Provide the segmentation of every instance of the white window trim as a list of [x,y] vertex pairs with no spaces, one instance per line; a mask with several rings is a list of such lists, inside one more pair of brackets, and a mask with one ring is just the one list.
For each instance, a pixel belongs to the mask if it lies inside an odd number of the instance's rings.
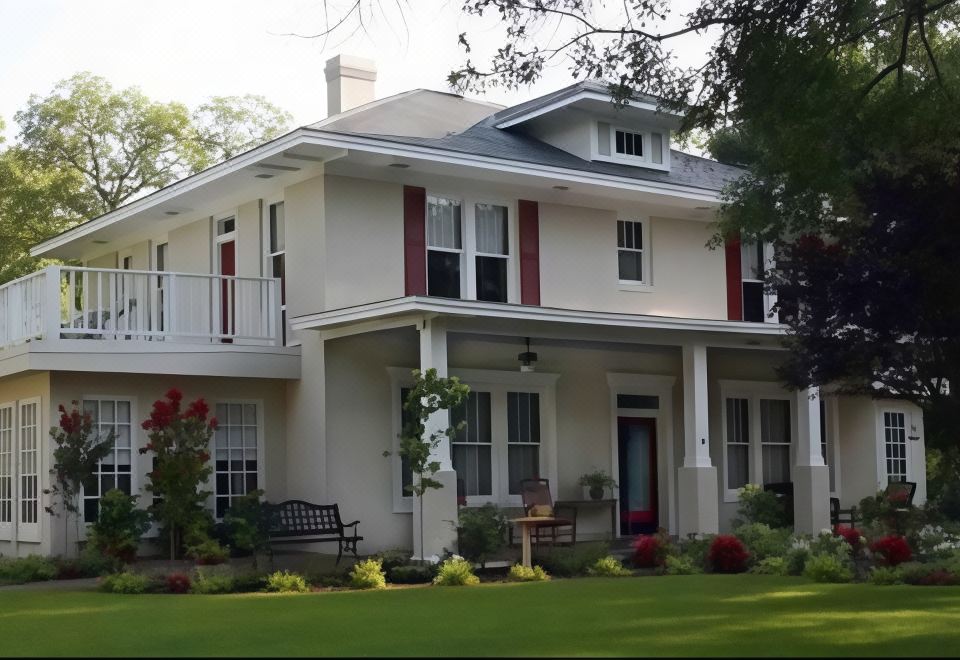
[[[457,377],[474,391],[491,392],[491,438],[493,442],[491,461],[493,468],[491,497],[467,496],[467,504],[472,507],[492,502],[501,506],[517,507],[522,505],[522,496],[508,494],[508,449],[506,392],[537,392],[540,396],[540,475],[550,480],[552,495],[556,500],[557,494],[556,382],[560,374],[538,372],[530,373],[473,369],[449,369],[449,375]],[[400,400],[400,390],[413,384],[411,369],[400,367],[387,367],[391,386],[393,436],[391,446],[393,513],[413,513],[413,497],[402,495],[401,461],[398,453],[402,407]]]
[[[239,264],[236,260],[239,255],[238,244],[238,230],[237,223],[239,216],[239,209],[236,208],[211,216],[210,220],[211,250],[211,274],[216,275],[221,274],[220,253],[220,245],[227,242],[234,241],[235,265],[237,271],[239,271]],[[234,230],[218,236],[218,225],[221,220],[225,220],[234,218]]]
[[[219,398],[210,400],[210,417],[216,417],[216,406],[221,405],[239,404],[244,405],[255,405],[257,409],[257,489],[266,491],[267,487],[265,465],[266,461],[265,444],[265,407],[263,399],[228,398]],[[211,471],[209,479],[203,486],[211,492],[204,504],[216,521],[222,520],[216,517],[216,475],[215,434],[210,438]]]
[[13,539],[13,530],[17,515],[17,482],[18,478],[17,469],[17,440],[18,434],[17,401],[0,402],[0,411],[10,410],[10,452],[9,475],[11,489],[10,493],[11,519],[7,522],[0,522],[0,540],[8,541]]
[[[614,227],[613,241],[615,248],[615,253],[618,290],[632,292],[654,292],[652,273],[652,248],[650,240],[650,216],[644,215],[619,214]],[[642,253],[643,281],[619,279],[619,253],[621,249],[632,251],[638,251]],[[641,223],[641,238],[643,247],[639,250],[628,248],[621,248],[618,244],[617,236],[618,222],[628,222]]]
[[[770,323],[779,323],[779,319],[777,315],[771,315],[771,310],[776,303],[778,298],[776,294],[768,293],[765,287],[762,295],[763,305],[763,322]],[[762,251],[762,257],[763,261],[761,267],[766,271],[771,269],[775,266],[774,251],[772,243],[764,241]],[[744,278],[741,270],[740,282],[741,290],[741,297],[743,297],[743,283],[758,283],[763,284],[764,280],[757,278]]]
[[[651,138],[649,129],[631,128],[620,125],[610,124],[610,154],[612,159],[632,163],[652,163],[651,152]],[[623,154],[616,151],[616,135],[617,131],[641,136],[642,140],[642,155],[639,156],[635,155]]]
[[[507,208],[507,229],[509,254],[505,258],[507,262],[507,304],[519,303],[519,280],[518,237],[516,201],[492,196],[477,196],[461,192],[451,192],[427,189],[426,198],[436,197],[459,202],[461,206],[461,249],[434,247],[429,246],[428,230],[428,209],[425,205],[425,260],[430,251],[460,253],[460,300],[477,300],[476,257],[481,256],[504,257],[476,251],[476,205],[483,204],[501,206]],[[429,267],[427,262],[425,266],[428,278],[427,287],[429,292]]]
[[[45,416],[41,397],[33,397],[17,401],[16,456],[17,465],[16,474],[17,479],[16,494],[16,512],[15,517],[17,542],[41,543],[41,525],[44,514],[44,496],[43,492],[44,456],[44,429],[49,428],[45,421]],[[37,469],[36,473],[38,486],[37,501],[37,521],[33,523],[24,523],[21,519],[21,494],[19,481],[22,477],[21,464],[21,444],[23,440],[22,427],[23,418],[22,411],[24,406],[36,405],[37,447]]]
[[748,398],[749,432],[750,447],[749,452],[748,483],[763,484],[761,426],[760,399],[786,400],[789,404],[791,441],[790,446],[790,462],[791,472],[795,465],[798,440],[797,413],[793,395],[775,382],[760,381],[719,380],[722,442],[721,451],[723,502],[739,502],[738,489],[731,489],[728,484],[727,421],[726,402],[728,398]]
[[[273,277],[272,270],[272,257],[284,254],[286,268],[289,264],[286,258],[287,253],[286,242],[286,210],[285,199],[281,196],[263,200],[260,221],[261,260],[260,273],[262,277]],[[271,252],[270,235],[270,207],[276,204],[284,204],[284,249],[277,252]],[[287,313],[285,333],[286,337],[286,346],[297,346],[302,344],[301,340],[297,337],[295,332],[290,326],[290,315]],[[281,312],[287,312],[288,305],[284,303],[281,307]]]
[[[886,468],[884,412],[904,413],[904,418],[906,437],[906,481],[916,482],[919,492],[921,481],[917,475],[917,464],[923,460],[923,445],[918,441],[911,440],[911,436],[922,439],[922,435],[919,429],[919,425],[914,415],[914,409],[908,404],[901,401],[891,400],[874,401],[876,433],[876,476],[877,492],[886,488],[888,475]],[[916,446],[920,452],[919,456],[914,456]],[[915,494],[915,504],[917,499]]]
[[[80,400],[81,414],[83,413],[83,402],[98,402],[107,401],[118,402],[122,401],[130,403],[130,419],[131,478],[130,495],[137,496],[142,493],[141,489],[146,485],[141,478],[139,431],[140,426],[137,410],[137,398],[127,395],[96,394],[98,395],[83,395]],[[92,523],[84,520],[80,536],[85,538],[86,527]],[[85,494],[81,487],[80,498],[81,516]],[[148,505],[143,502],[141,498],[138,502],[140,508],[144,508]]]
[[[611,427],[611,475],[614,480],[619,480],[619,440],[618,417],[629,416],[654,419],[656,426],[658,513],[661,527],[666,522],[668,533],[675,534],[678,527],[678,515],[674,465],[675,461],[674,451],[675,443],[673,424],[673,392],[677,378],[671,376],[607,372],[607,381],[610,392]],[[653,395],[659,397],[659,409],[618,408],[617,399],[618,394],[633,395]],[[616,519],[618,523],[617,534],[619,538],[620,503],[619,496],[615,494]],[[665,468],[665,472],[661,471],[661,464]]]

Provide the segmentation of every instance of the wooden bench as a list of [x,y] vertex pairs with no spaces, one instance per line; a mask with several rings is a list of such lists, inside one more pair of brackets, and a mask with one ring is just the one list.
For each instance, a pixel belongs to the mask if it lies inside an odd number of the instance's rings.
[[343,524],[337,504],[320,505],[298,500],[290,500],[275,504],[267,504],[269,519],[269,538],[271,544],[296,543],[338,542],[337,564],[339,562],[345,549],[357,557],[357,543],[364,538],[356,533],[359,521]]

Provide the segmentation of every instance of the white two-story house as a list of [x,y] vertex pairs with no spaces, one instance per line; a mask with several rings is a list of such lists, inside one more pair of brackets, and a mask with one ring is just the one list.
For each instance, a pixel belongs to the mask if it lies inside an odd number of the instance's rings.
[[[170,386],[210,401],[221,426],[214,439],[210,509],[220,517],[235,497],[261,487],[271,501],[290,499],[339,504],[346,518],[361,520],[362,553],[400,545],[428,556],[454,546],[458,504],[517,506],[521,478],[547,477],[555,499],[581,500],[580,474],[604,468],[618,483],[612,515],[602,507],[582,507],[577,537],[626,536],[660,527],[678,535],[728,530],[744,483],[793,483],[796,528],[810,532],[829,526],[829,497],[848,507],[894,480],[916,481],[918,503],[925,499],[923,422],[919,409],[906,403],[782,389],[775,376],[784,328],[767,314],[771,303],[756,275],[769,255],[756,244],[708,249],[722,188],[739,170],[671,148],[678,117],[658,112],[653,99],[637,98],[618,110],[601,84],[580,83],[511,108],[424,89],[375,100],[373,63],[343,56],[327,62],[329,116],[36,245],[34,254],[83,265],[50,267],[0,288],[0,554],[63,553],[70,532],[46,511],[57,405],[80,401],[102,431],[114,431],[116,446],[82,496],[87,521],[96,516],[98,497],[112,486],[143,495],[150,458],[136,451],[147,442],[139,423]],[[443,488],[426,495],[422,550],[412,500],[403,487],[413,478],[396,453],[405,391],[414,367],[459,376],[472,390],[466,405],[452,414],[467,427],[437,451]]]

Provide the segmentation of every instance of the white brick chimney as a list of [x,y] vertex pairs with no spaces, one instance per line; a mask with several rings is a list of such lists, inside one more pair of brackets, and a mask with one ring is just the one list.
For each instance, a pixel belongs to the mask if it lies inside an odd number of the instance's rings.
[[339,55],[327,60],[325,67],[325,72],[327,84],[328,117],[338,114],[375,100],[376,63],[372,60],[349,55]]

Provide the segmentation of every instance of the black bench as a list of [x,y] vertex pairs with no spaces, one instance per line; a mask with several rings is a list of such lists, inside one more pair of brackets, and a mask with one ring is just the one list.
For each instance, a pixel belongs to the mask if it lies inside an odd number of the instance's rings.
[[320,505],[298,500],[289,500],[276,504],[267,504],[269,519],[269,538],[271,544],[292,543],[338,542],[337,564],[339,562],[345,549],[357,557],[357,543],[364,538],[356,533],[359,521],[343,524],[337,504]]

